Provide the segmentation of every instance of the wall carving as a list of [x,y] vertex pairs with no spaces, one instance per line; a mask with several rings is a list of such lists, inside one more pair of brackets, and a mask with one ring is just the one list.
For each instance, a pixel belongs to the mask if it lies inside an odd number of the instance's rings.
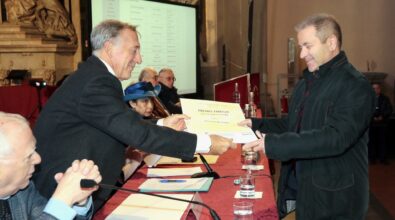
[[45,80],[48,85],[54,85],[57,79],[61,79],[64,75],[73,71],[73,58],[74,54],[77,49],[77,39],[74,27],[70,21],[69,14],[58,0],[5,0],[4,4],[6,15],[2,14],[2,23],[0,20],[0,85],[10,85],[6,78],[9,72],[16,69],[27,70],[31,73],[31,78],[39,78]]
[[66,39],[72,44],[76,44],[77,40],[76,33],[73,25],[70,20],[67,12],[58,0],[5,0],[6,14],[7,18],[7,22],[11,24],[24,24],[36,26],[42,33],[45,33],[48,38],[61,38]]

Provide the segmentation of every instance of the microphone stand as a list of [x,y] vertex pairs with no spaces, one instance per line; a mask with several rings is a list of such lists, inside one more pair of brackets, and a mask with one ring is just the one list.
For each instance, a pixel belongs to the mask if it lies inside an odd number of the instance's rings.
[[212,170],[212,169],[202,154],[198,153],[199,156],[207,171],[208,172],[202,172],[193,174],[191,177],[192,178],[213,177],[211,178],[218,179],[220,178],[219,174]]
[[83,188],[90,188],[96,186],[96,185],[107,189],[124,191],[129,192],[142,194],[150,196],[158,197],[173,200],[190,203],[200,205],[206,207],[210,212],[211,217],[215,220],[220,220],[220,218],[214,209],[213,209],[207,205],[201,202],[182,199],[161,195],[144,192],[143,192],[136,190],[128,189],[111,185],[105,184],[99,184],[94,181],[95,180],[86,179],[82,179],[80,183],[82,189]]

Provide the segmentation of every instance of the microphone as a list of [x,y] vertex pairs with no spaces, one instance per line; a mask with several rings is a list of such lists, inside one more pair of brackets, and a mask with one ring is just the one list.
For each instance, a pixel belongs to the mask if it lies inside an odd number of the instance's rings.
[[214,179],[218,179],[220,178],[219,174],[212,170],[212,169],[202,154],[198,153],[199,156],[207,171],[208,172],[202,172],[193,174],[191,177],[192,178],[196,178],[209,177],[213,177]]
[[173,200],[189,203],[200,205],[207,208],[210,212],[211,217],[215,220],[220,220],[220,218],[214,209],[213,209],[204,203],[196,201],[193,201],[176,198],[171,197],[167,196],[150,193],[138,191],[139,190],[128,189],[111,185],[105,184],[100,184],[91,179],[81,179],[80,184],[81,188],[91,188],[95,186],[98,186],[104,188],[113,190],[117,190],[129,192],[142,194],[150,196],[158,197]]

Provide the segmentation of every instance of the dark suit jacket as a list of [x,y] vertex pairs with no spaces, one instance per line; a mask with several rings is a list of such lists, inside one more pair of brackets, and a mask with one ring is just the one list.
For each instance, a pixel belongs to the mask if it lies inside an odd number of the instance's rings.
[[[125,146],[130,145],[146,152],[187,159],[192,158],[196,147],[196,135],[183,132],[177,132],[171,129],[157,126],[149,122],[142,120],[140,116],[129,108],[123,101],[123,93],[120,81],[108,71],[105,65],[97,57],[92,56],[77,69],[50,98],[40,115],[34,129],[34,133],[37,140],[37,150],[42,158],[42,163],[33,178],[39,191],[48,198],[55,189],[56,184],[53,178],[54,174],[66,170],[75,159],[91,159],[98,165],[103,179],[102,183],[115,184],[121,172],[121,168],[124,164]],[[98,190],[103,192],[93,194],[96,209],[102,203],[97,200],[103,201],[108,198],[110,191]]]
[[161,88],[161,90],[158,96],[161,101],[169,111],[172,114],[182,114],[182,110],[181,107],[176,105],[176,103],[180,102],[180,98],[175,87],[171,88],[170,88],[165,85],[161,83],[160,82]]

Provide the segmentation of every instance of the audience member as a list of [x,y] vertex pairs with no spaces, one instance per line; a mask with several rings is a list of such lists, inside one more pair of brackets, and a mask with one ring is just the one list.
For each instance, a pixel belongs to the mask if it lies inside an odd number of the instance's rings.
[[153,102],[151,98],[156,97],[160,90],[160,86],[157,86],[153,87],[151,83],[148,83],[144,81],[145,82],[140,82],[132,84],[125,89],[124,92],[125,93],[124,97],[124,101],[127,102],[130,107],[139,114],[145,118],[152,118],[153,109],[154,107]]
[[[145,119],[152,119],[156,116],[153,114],[155,106],[154,105],[153,98],[155,98],[159,92],[161,86],[157,85],[154,88],[150,82],[139,82],[129,85],[124,91],[124,101],[127,102],[131,109],[141,115]],[[123,173],[123,181],[127,181],[140,165],[143,160],[148,154],[140,151],[133,147],[129,146],[125,149],[126,155],[125,164],[122,169]]]
[[[105,20],[92,30],[91,39],[93,54],[86,62],[80,64],[78,68],[51,97],[38,118],[34,131],[38,144],[37,150],[44,159],[39,171],[32,177],[38,189],[44,196],[49,197],[55,188],[55,182],[51,177],[55,173],[65,169],[74,158],[87,158],[93,160],[100,169],[103,180],[106,184],[115,184],[121,175],[124,162],[126,146],[136,146],[140,150],[150,153],[188,159],[192,158],[195,152],[207,152],[213,154],[222,154],[230,147],[235,148],[232,140],[215,135],[197,135],[173,130],[169,128],[158,126],[141,118],[136,112],[130,110],[123,100],[123,93],[120,81],[129,79],[134,66],[141,63],[140,46],[136,27],[116,20]],[[100,207],[109,197],[111,190],[99,189],[93,196],[95,209]],[[158,121],[158,124],[169,126],[182,122],[188,116],[182,115],[174,115]]]
[[151,82],[152,85],[155,86],[159,85],[158,79],[158,75],[156,71],[153,67],[145,67],[145,68],[141,70],[138,80],[141,81],[147,82]]
[[180,101],[180,98],[177,92],[177,88],[174,87],[174,83],[176,79],[172,70],[172,69],[168,68],[164,68],[159,71],[159,82],[161,86],[161,91],[158,96],[159,98],[165,106],[169,111],[170,113],[175,114],[182,113]]
[[393,109],[388,97],[382,94],[380,84],[374,83],[372,86],[375,92],[376,96],[375,107],[375,111],[371,123],[369,134],[370,139],[369,142],[369,160],[371,164],[375,164],[377,157],[381,163],[385,165],[388,165],[389,163],[386,159],[386,130],[388,126],[389,118],[391,115]]
[[28,123],[23,117],[19,115],[0,112],[0,219],[16,219],[20,220],[37,219],[89,219],[92,215],[92,201],[89,196],[98,188],[85,189],[81,189],[80,184],[81,179],[92,179],[99,183],[101,178],[98,168],[92,161],[84,160],[75,160],[69,168],[63,173],[58,173],[52,177],[58,182],[57,186],[49,201],[40,195],[36,189],[34,183],[29,180],[34,171],[35,165],[39,164],[41,160],[40,156],[36,151],[36,142]]
[[338,23],[331,15],[319,14],[307,18],[296,26],[298,43],[300,47],[300,58],[305,60],[307,68],[303,73],[303,77],[294,88],[289,110],[287,117],[279,119],[247,119],[240,124],[251,126],[260,139],[243,145],[243,150],[263,151],[270,158],[282,161],[280,177],[278,188],[278,207],[280,218],[284,218],[288,213],[296,209],[296,219],[347,219],[360,220],[364,219],[368,209],[369,197],[368,156],[367,148],[369,123],[374,111],[374,94],[370,85],[366,78],[349,63],[344,51],[341,51],[342,41],[341,29]]

